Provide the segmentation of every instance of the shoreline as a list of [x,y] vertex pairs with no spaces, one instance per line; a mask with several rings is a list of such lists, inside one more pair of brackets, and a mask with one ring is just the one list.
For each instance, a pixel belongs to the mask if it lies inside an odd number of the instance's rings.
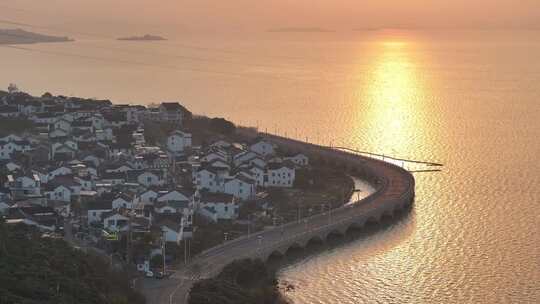
[[[292,246],[304,247],[316,234],[323,235],[322,239],[333,233],[345,234],[348,228],[354,226],[362,227],[367,224],[373,222],[377,223],[384,217],[393,217],[394,213],[411,206],[414,200],[414,191],[415,181],[411,173],[396,165],[371,158],[275,135],[267,134],[260,134],[252,129],[238,129],[242,136],[253,137],[261,136],[273,143],[290,152],[301,153],[326,161],[348,173],[355,173],[375,187],[375,192],[352,206],[344,206],[334,209],[328,215],[323,214],[310,217],[305,222],[307,227],[308,220],[313,228],[303,232],[303,225],[299,223],[293,223],[282,226],[292,238],[276,237],[277,228],[262,231],[251,237],[242,237],[207,250],[193,260],[188,266],[181,270],[175,276],[181,278],[189,277],[197,272],[199,278],[210,278],[217,274],[223,266],[233,260],[241,258],[261,258],[265,261],[271,256],[277,254],[284,254]],[[194,280],[186,280],[178,286],[170,296],[171,302],[178,303],[187,303],[190,288]],[[264,238],[269,245],[262,247],[255,242],[255,237],[260,239]],[[330,224],[325,224],[327,218],[330,218]],[[206,272],[202,273],[204,267]]]

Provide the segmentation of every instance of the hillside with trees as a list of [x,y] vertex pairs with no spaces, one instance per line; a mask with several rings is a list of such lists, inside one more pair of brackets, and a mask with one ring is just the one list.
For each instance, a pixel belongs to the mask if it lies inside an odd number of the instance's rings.
[[278,284],[274,273],[268,270],[267,266],[260,260],[245,259],[238,260],[226,266],[220,274],[214,278],[202,280],[195,283],[191,290],[189,298],[189,304],[253,304],[273,304],[277,302],[279,298]]
[[127,273],[111,269],[107,261],[99,257],[88,254],[72,247],[62,239],[45,237],[38,231],[28,226],[20,225],[15,226],[7,225],[0,217],[0,303],[5,304],[23,303],[28,304],[69,304],[73,303],[86,304],[142,304],[146,302],[143,297],[131,289]]

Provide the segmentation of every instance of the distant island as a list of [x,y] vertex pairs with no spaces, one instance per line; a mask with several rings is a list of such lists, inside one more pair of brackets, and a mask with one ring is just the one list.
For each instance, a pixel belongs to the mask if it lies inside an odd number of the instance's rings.
[[324,29],[325,28],[311,27],[287,27],[285,28],[277,28],[266,30],[269,32],[287,32],[308,33],[319,33],[330,32],[334,32],[334,30]]
[[52,36],[36,33],[31,32],[20,29],[0,29],[0,45],[7,44],[28,44],[41,43],[64,42],[69,42],[74,40],[68,37]]
[[168,40],[165,38],[160,36],[147,34],[143,36],[139,36],[121,37],[116,40],[129,41],[157,41]]

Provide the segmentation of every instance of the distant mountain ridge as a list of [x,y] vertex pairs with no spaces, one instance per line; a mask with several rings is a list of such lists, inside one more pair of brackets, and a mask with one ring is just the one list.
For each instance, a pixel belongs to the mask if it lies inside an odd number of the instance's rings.
[[131,41],[157,41],[168,40],[165,38],[157,35],[153,35],[148,34],[141,36],[135,36],[121,37],[116,40]]
[[22,29],[0,29],[0,44],[27,44],[42,43],[65,42],[70,42],[75,40],[68,37],[56,36],[52,36],[26,31]]

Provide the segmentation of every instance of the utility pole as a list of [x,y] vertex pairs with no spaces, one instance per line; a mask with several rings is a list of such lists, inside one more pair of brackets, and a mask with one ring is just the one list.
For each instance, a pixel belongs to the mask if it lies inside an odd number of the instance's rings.
[[184,264],[187,265],[187,243],[186,245],[187,239],[184,238],[183,240],[184,246]]
[[130,212],[129,216],[128,231],[127,240],[126,259],[128,265],[130,265],[131,261],[131,251],[132,233],[132,222],[133,212]]
[[165,230],[163,230],[162,233],[162,244],[163,262],[163,276],[165,276],[166,268],[166,245]]
[[248,239],[250,238],[251,230],[250,225],[251,227],[251,219],[250,221],[251,216],[252,215],[248,214]]
[[330,225],[332,220],[331,217],[332,208],[331,203],[328,203],[329,213],[328,211],[329,217],[329,223]]

